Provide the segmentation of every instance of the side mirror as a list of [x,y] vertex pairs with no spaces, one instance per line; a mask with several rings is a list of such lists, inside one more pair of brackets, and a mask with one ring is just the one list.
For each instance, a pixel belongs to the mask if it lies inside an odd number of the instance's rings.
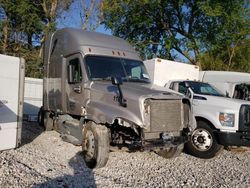
[[194,94],[191,88],[189,86],[185,94],[189,99],[193,99]]
[[117,86],[119,92],[118,101],[120,105],[120,106],[125,107],[127,107],[127,105],[126,101],[123,96],[123,93],[121,89],[120,85],[122,85],[122,79],[119,77],[120,78],[116,77],[111,77],[112,84]]
[[186,88],[189,88],[190,86],[190,85],[188,82],[184,82]]
[[115,85],[122,85],[122,79],[119,77],[111,77],[112,84]]

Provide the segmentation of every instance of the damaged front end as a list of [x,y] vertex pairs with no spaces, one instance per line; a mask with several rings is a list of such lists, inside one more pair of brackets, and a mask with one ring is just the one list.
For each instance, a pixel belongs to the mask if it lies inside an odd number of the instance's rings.
[[188,136],[193,128],[190,126],[193,124],[192,115],[190,111],[190,105],[189,101],[185,99],[181,100],[179,99],[165,100],[161,100],[147,99],[144,103],[144,109],[145,121],[147,125],[147,129],[144,129],[142,136],[142,141],[143,139],[142,145],[144,149],[163,149],[168,148],[175,147],[188,141]]
[[140,127],[127,120],[118,119],[115,127],[113,124],[112,131],[112,140],[114,145],[126,145],[129,149],[142,150],[155,150],[153,151],[165,150],[169,148],[174,148],[184,144],[184,143],[188,141],[189,135],[195,127],[192,114],[190,111],[190,104],[188,99],[173,99],[169,100],[163,99],[145,99],[143,107],[144,127]]

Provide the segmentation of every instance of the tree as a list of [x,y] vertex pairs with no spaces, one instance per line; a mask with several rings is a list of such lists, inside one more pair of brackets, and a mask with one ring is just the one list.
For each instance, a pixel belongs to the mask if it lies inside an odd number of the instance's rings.
[[[61,25],[68,26],[68,22],[70,22],[70,25],[74,27],[78,27],[82,29],[82,30],[95,31],[100,25],[103,19],[102,11],[101,6],[102,8],[102,0],[79,0],[73,2],[67,11],[68,12],[57,20]],[[72,20],[73,15],[74,16],[74,20],[72,22]]]
[[61,0],[63,1],[53,0],[0,0],[0,26],[2,30],[0,34],[0,52],[5,54],[24,57],[26,61],[26,76],[38,77],[42,77],[42,60],[41,56],[43,47],[44,40],[48,33],[55,30],[55,22],[57,17],[61,15],[64,10],[66,10],[73,1],[74,0]]
[[202,69],[205,70],[217,70],[232,71],[245,72],[249,72],[250,74],[250,39],[247,39],[237,44],[237,46],[233,46],[234,50],[234,55],[231,60],[232,64],[228,64],[226,60],[230,57],[229,56],[227,48],[215,54],[216,53],[212,51],[208,51],[201,56]]
[[1,19],[2,35],[2,41],[1,39],[2,44],[1,53],[18,53],[19,49],[24,46],[29,47],[27,48],[32,48],[32,38],[38,36],[42,30],[41,13],[38,5],[34,4],[30,0],[26,0],[18,1],[19,3],[15,0],[0,0],[0,6],[2,9],[3,19]]
[[[206,53],[205,54],[206,58],[211,60],[209,64],[203,57],[204,64],[204,68],[210,67],[218,70],[218,66],[219,67],[224,70],[231,70],[246,71],[246,66],[250,61],[248,53],[242,54],[242,49],[246,52],[250,50],[249,40],[250,28],[250,22],[249,1],[236,0],[234,1],[211,1],[203,3],[202,6],[207,15],[208,15],[213,19],[210,25],[210,33],[214,32],[213,37],[207,37]],[[248,59],[248,63],[244,60]]]
[[41,38],[41,49],[40,47],[39,57],[43,57],[42,56],[44,45],[45,40],[48,36],[48,34],[56,30],[56,18],[57,18],[61,15],[63,11],[67,10],[74,0],[42,0],[37,4],[40,4],[44,13],[45,17],[44,24],[45,22],[45,28],[44,26],[43,34]]
[[[152,0],[134,1],[126,0],[122,1],[116,0],[104,0],[103,6],[104,18],[104,24],[113,31],[114,35],[124,38],[134,45],[140,52],[143,58],[151,58],[154,56],[170,59],[175,59],[177,56],[186,58],[190,63],[198,65],[201,67],[200,60],[201,55],[209,49],[212,49],[214,45],[219,45],[219,43],[214,43],[217,39],[218,36],[222,36],[222,32],[225,27],[221,27],[225,22],[229,23],[231,18],[240,19],[245,12],[244,1],[236,0],[237,1],[231,0],[222,2],[215,0]],[[233,7],[237,7],[231,15],[230,8]],[[228,28],[227,32],[232,33]],[[224,7],[228,11],[224,12]],[[240,7],[239,11],[235,10]],[[243,10],[243,13],[239,12]]]
[[103,19],[102,15],[102,11],[101,10],[102,4],[101,0],[81,0],[82,12],[81,10],[80,14],[82,25],[82,30],[84,30],[95,31],[97,28],[101,23]]
[[37,56],[38,54],[38,49],[34,45],[32,40],[39,38],[43,30],[43,23],[44,15],[41,10],[41,6],[34,1],[28,0],[19,0],[21,1],[13,0],[0,0],[0,6],[2,9],[2,15],[4,15],[0,21],[2,29],[2,34],[0,51],[5,54],[17,56],[24,57],[26,61],[26,76],[34,76],[39,77],[43,74],[38,70],[42,65],[41,59]]

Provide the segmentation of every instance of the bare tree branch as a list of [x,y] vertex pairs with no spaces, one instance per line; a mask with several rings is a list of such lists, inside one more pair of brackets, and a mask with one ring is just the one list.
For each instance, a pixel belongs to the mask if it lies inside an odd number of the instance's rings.
[[188,59],[191,64],[195,64],[193,60],[194,59],[191,59],[189,55],[187,54],[189,53],[186,53],[178,47],[177,46],[173,46],[173,47],[176,51],[182,55],[187,59]]
[[90,30],[92,31],[97,29],[101,23],[101,22],[103,19],[101,5],[102,7],[102,1],[98,0],[91,0],[89,3],[91,4],[88,4],[88,1],[86,0],[82,0],[81,3],[81,5],[83,13],[81,11],[80,14],[82,25],[82,30]]

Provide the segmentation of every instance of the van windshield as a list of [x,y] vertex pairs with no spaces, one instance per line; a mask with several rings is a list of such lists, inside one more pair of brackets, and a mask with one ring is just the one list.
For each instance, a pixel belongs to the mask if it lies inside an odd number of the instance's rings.
[[245,100],[250,100],[250,84],[249,84],[241,83],[243,84],[238,84],[235,86],[235,90],[233,96],[233,98]]
[[98,56],[87,56],[85,59],[86,66],[89,78],[94,81],[99,80],[110,81],[112,76],[113,77],[118,77],[122,78],[123,81],[132,82],[141,82],[150,83],[150,80],[148,74],[144,65],[143,62],[136,60],[131,60],[127,59],[117,58]]
[[[186,88],[186,90],[189,86],[195,94],[208,95],[216,96],[220,96],[224,97],[224,95],[218,91],[213,87],[210,84],[201,82],[191,81],[186,81],[186,82],[182,84],[182,86]],[[181,82],[180,84],[181,86]]]

